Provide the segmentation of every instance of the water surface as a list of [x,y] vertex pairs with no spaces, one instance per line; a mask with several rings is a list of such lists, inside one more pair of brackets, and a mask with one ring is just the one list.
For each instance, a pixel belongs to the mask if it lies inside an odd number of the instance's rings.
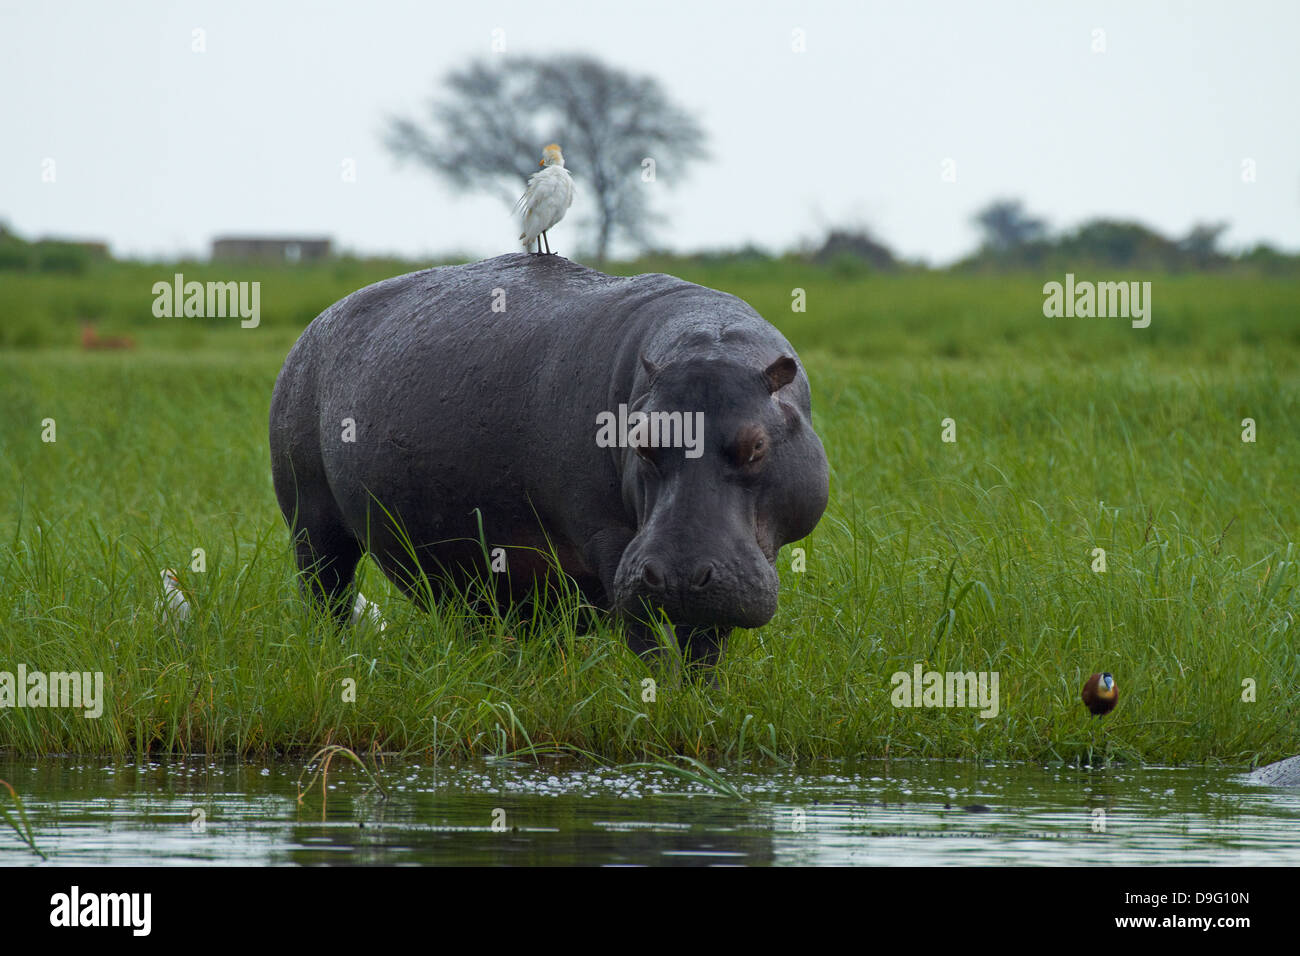
[[[298,800],[303,761],[250,763],[198,758],[137,764],[81,757],[0,758],[0,777],[15,786],[24,801],[37,844],[53,864],[546,864],[657,865],[958,864],[1300,864],[1300,791],[1254,786],[1239,772],[1201,769],[1086,769],[909,760],[808,769],[725,768],[719,776],[746,797],[743,801],[658,769],[604,768],[567,761],[483,761],[442,765],[390,757],[380,774],[388,795],[382,800],[359,769],[335,760],[323,798],[320,783]],[[46,865],[0,822],[0,865]]]

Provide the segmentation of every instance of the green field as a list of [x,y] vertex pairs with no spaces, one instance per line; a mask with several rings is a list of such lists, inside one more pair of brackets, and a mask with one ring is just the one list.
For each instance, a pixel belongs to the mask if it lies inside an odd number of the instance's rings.
[[[1134,330],[1125,319],[1044,319],[1041,276],[877,275],[786,261],[704,266],[681,261],[628,264],[622,272],[667,270],[744,297],[794,342],[812,379],[815,421],[831,462],[831,507],[805,546],[808,569],[798,574],[783,550],[781,610],[766,628],[736,632],[714,687],[685,683],[632,657],[609,626],[590,633],[570,605],[537,622],[474,616],[457,604],[423,616],[363,562],[362,590],[383,607],[389,630],[362,629],[341,639],[297,598],[288,538],[271,489],[266,424],[273,380],[294,337],[322,308],[353,289],[415,266],[347,261],[288,270],[100,264],[84,276],[0,275],[0,669],[104,671],[108,700],[98,721],[61,709],[0,709],[0,747],[26,753],[279,752],[332,744],[442,755],[568,751],[616,761],[683,754],[716,761],[904,756],[1077,761],[1106,758],[1162,764],[1214,761],[1242,766],[1300,752],[1300,282],[1248,276],[1153,276],[1152,326]],[[187,279],[261,280],[262,325],[244,331],[234,319],[155,319],[150,286],[180,270]],[[937,671],[998,671],[1001,710],[988,720],[969,709],[892,707],[891,675],[920,663]],[[195,611],[187,627],[160,625],[153,610],[161,567],[178,567]],[[1114,672],[1122,697],[1113,715],[1091,719],[1077,698],[1085,677],[1098,669]],[[131,352],[84,352],[77,346],[81,318],[137,341]],[[642,678],[659,677],[656,701],[642,701]],[[188,571],[193,548],[206,550],[207,572]],[[45,418],[56,420],[57,442],[41,441]],[[1093,572],[1094,548],[1106,549],[1106,573]],[[955,420],[957,442],[940,440],[945,418]],[[791,311],[793,289],[805,290],[806,312]],[[1242,442],[1244,418],[1256,421],[1257,441]]]

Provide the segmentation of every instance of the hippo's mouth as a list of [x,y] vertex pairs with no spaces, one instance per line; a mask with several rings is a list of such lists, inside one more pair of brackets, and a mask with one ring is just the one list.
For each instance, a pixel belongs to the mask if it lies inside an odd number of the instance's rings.
[[658,611],[664,612],[673,623],[693,627],[705,626],[755,628],[766,624],[776,613],[779,588],[779,580],[773,561],[756,545],[733,553],[688,557],[682,554],[664,554],[651,547],[638,546],[640,539],[635,539],[624,554],[615,578],[614,610],[622,616],[641,619]]

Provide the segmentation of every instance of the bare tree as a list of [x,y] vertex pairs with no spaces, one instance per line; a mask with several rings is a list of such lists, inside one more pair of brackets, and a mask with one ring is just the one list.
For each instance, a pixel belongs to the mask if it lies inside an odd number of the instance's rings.
[[984,235],[983,244],[986,248],[1002,251],[1013,249],[1044,237],[1046,233],[1046,226],[1043,220],[1031,217],[1025,213],[1020,200],[996,200],[974,215],[973,220],[980,228]]
[[1216,260],[1224,258],[1218,248],[1222,235],[1229,229],[1229,223],[1220,221],[1209,223],[1201,222],[1195,224],[1186,237],[1179,242],[1179,247],[1191,260],[1195,267],[1204,268]]
[[475,63],[445,76],[446,98],[431,103],[427,127],[403,118],[390,119],[385,144],[399,158],[413,158],[458,187],[485,189],[514,204],[528,175],[535,170],[543,144],[559,142],[579,190],[579,199],[593,213],[595,252],[604,261],[612,242],[621,237],[644,246],[652,217],[648,203],[649,183],[680,181],[689,162],[705,157],[705,136],[697,121],[670,100],[654,78],[631,75],[589,57],[576,55],[543,59],[510,57],[491,64]]

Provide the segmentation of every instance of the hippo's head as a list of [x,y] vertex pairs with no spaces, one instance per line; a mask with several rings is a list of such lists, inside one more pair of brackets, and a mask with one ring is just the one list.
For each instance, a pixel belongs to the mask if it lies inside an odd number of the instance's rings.
[[784,354],[767,364],[746,365],[733,358],[688,358],[658,367],[643,358],[630,406],[629,427],[637,411],[648,417],[629,429],[629,447],[621,450],[624,503],[636,519],[637,533],[624,551],[615,579],[614,605],[622,614],[640,616],[646,607],[663,609],[675,625],[753,628],[765,624],[776,612],[779,580],[774,566],[780,546],[810,534],[822,514],[828,500],[828,467],[823,448],[809,421],[809,389],[795,358]]

